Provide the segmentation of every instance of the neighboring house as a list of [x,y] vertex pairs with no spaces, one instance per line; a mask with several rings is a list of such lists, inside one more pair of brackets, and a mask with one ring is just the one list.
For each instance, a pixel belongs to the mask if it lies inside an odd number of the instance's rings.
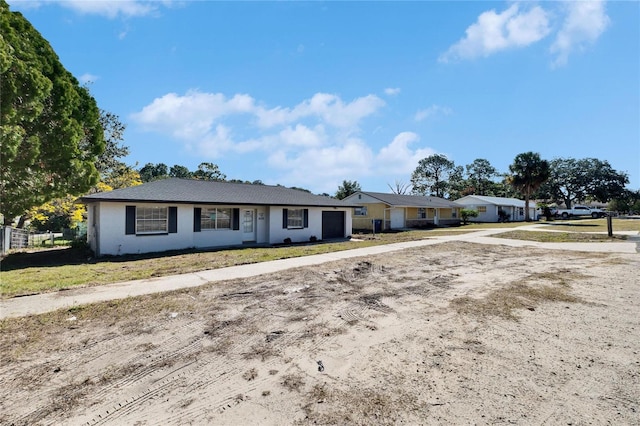
[[353,218],[353,228],[359,230],[374,230],[378,231],[394,229],[415,228],[436,225],[456,225],[460,223],[459,214],[460,207],[455,203],[438,197],[394,194],[360,191],[346,197],[343,201],[362,206],[354,209]]
[[[488,196],[469,195],[454,201],[461,205],[466,209],[470,209],[478,211],[478,217],[471,219],[475,222],[498,222],[500,217],[499,211],[502,211],[509,216],[509,221],[525,221],[525,201],[513,198],[494,197]],[[533,201],[529,201],[529,215],[531,219],[536,220],[536,203]]]
[[136,186],[81,197],[80,201],[88,206],[88,243],[97,256],[155,252],[192,248],[206,248],[236,246],[244,243],[277,244],[289,239],[293,242],[338,238],[344,238],[352,234],[351,210],[358,205],[327,197],[315,195],[302,191],[278,186],[256,185],[182,179],[164,179]]

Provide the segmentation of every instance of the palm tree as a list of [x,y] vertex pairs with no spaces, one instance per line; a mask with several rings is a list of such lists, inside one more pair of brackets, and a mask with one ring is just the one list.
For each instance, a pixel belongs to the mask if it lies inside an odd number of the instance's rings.
[[514,163],[509,166],[511,174],[507,181],[525,197],[525,220],[530,222],[529,207],[529,201],[531,196],[550,176],[550,166],[548,161],[541,159],[539,153],[527,152],[516,155]]

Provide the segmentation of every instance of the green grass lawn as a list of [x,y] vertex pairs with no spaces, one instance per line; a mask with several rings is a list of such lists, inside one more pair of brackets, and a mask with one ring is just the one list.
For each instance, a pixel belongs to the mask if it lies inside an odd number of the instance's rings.
[[[600,219],[586,219],[564,220],[556,220],[549,222],[543,221],[537,222],[550,229],[573,232],[607,232],[607,218],[602,218]],[[640,232],[640,220],[636,220],[612,218],[612,228],[614,233],[617,231],[636,231]]]
[[0,293],[3,298],[53,291],[81,286],[88,286],[194,272],[231,266],[325,253],[391,243],[418,240],[432,236],[434,231],[428,230],[416,230],[407,232],[355,235],[353,241],[258,248],[236,248],[213,251],[196,251],[165,253],[131,256],[108,257],[97,259],[89,258],[86,252],[70,248],[10,254],[2,262],[0,280]]

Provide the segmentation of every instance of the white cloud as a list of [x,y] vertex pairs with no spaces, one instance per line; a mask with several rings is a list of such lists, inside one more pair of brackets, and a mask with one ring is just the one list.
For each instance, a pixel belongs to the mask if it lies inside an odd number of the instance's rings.
[[222,93],[203,93],[195,91],[190,91],[185,96],[180,96],[174,93],[170,93],[154,100],[151,104],[144,107],[140,112],[134,114],[130,117],[146,129],[170,134],[177,138],[191,140],[205,137],[209,134],[216,120],[232,114],[250,113],[255,111],[254,100],[248,95],[238,94],[228,100]]
[[386,88],[384,91],[385,94],[389,96],[394,96],[399,94],[401,90],[400,88]]
[[156,14],[159,10],[159,6],[170,7],[176,2],[168,0],[159,1],[149,0],[46,0],[42,1],[32,0],[9,0],[10,5],[22,9],[33,9],[45,5],[56,3],[63,7],[73,10],[81,14],[100,15],[112,19],[118,17],[138,17]]
[[564,3],[565,9],[567,14],[554,42],[549,50],[555,57],[553,64],[555,66],[562,66],[567,64],[569,54],[575,50],[583,50],[587,45],[595,42],[602,34],[610,24],[610,19],[606,13],[604,1],[572,1]]
[[96,82],[99,78],[99,76],[88,73],[84,74],[77,78],[82,85]]
[[376,168],[380,173],[387,174],[410,174],[417,167],[419,160],[434,154],[435,150],[428,148],[420,148],[413,150],[408,145],[418,142],[420,138],[416,133],[410,132],[402,132],[395,137],[391,143],[380,150],[376,157]]
[[154,13],[158,10],[158,6],[162,2],[131,0],[126,1],[110,0],[101,0],[97,1],[85,0],[65,0],[58,2],[63,6],[73,10],[82,14],[86,14],[101,15],[110,18],[115,18],[119,16],[126,17],[133,17],[146,16]]
[[286,185],[302,187],[312,187],[321,192],[333,193],[338,186],[345,178],[354,179],[370,174],[373,163],[373,154],[370,148],[361,140],[352,138],[342,144],[313,148],[293,153],[282,150],[278,150],[269,156],[268,163],[271,167],[286,172],[278,179]]
[[183,144],[187,149],[206,158],[216,158],[232,153],[257,153],[265,158],[268,165],[283,172],[282,180],[300,186],[306,182],[317,188],[319,180],[327,186],[329,181],[323,180],[352,173],[355,166],[364,174],[371,166],[372,151],[359,139],[353,136],[358,132],[360,121],[378,110],[385,103],[373,95],[364,96],[347,103],[335,95],[319,93],[291,108],[280,106],[270,109],[258,105],[250,95],[237,94],[230,98],[220,93],[204,93],[197,91],[190,91],[183,95],[170,93],[155,99],[129,118],[144,130],[167,135]]
[[467,28],[465,37],[449,48],[447,52],[440,56],[439,61],[444,62],[461,59],[472,59],[478,57],[485,57],[506,49],[518,47],[525,47],[542,39],[548,35],[550,31],[548,15],[541,7],[535,6],[527,11],[520,12],[518,4],[514,4],[500,14],[493,10],[482,13],[478,18],[477,22]]
[[290,125],[279,133],[279,140],[287,145],[292,146],[312,147],[319,146],[326,141],[326,137],[323,125],[318,125],[312,129],[302,124],[297,124],[293,129]]
[[451,108],[437,105],[432,105],[426,109],[420,110],[416,113],[414,117],[416,121],[422,121],[431,117],[438,115],[448,115],[453,112]]
[[385,105],[384,101],[374,95],[370,95],[356,99],[349,103],[344,103],[341,98],[336,95],[321,93],[317,93],[311,99],[305,100],[291,109],[287,108],[277,107],[269,110],[261,109],[257,112],[259,126],[267,128],[290,123],[306,118],[316,118],[330,126],[342,128],[351,128],[356,127],[359,121],[375,112]]

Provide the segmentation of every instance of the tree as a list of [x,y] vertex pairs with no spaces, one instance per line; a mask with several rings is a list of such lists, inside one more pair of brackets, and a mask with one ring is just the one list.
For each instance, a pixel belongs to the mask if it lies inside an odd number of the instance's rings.
[[148,163],[139,170],[139,174],[143,182],[149,182],[169,177],[168,166],[163,163],[154,164],[152,163]]
[[109,175],[103,178],[102,182],[111,188],[107,190],[124,188],[139,185],[143,183],[140,174],[134,168],[123,163],[119,163],[119,165],[114,168]]
[[360,185],[357,181],[353,181],[343,180],[343,184],[339,186],[337,192],[336,190],[335,198],[339,199],[343,199],[357,192],[361,191]]
[[525,199],[525,220],[530,221],[529,203],[531,195],[550,177],[550,166],[548,161],[540,159],[539,153],[527,152],[516,155],[514,163],[509,166],[511,174],[509,178],[509,183],[521,193]]
[[497,176],[497,170],[492,166],[488,160],[484,159],[476,159],[470,164],[466,165],[467,179],[467,186],[473,189],[473,194],[485,196],[488,195],[494,195],[494,189],[495,183],[492,179]]
[[406,194],[410,191],[411,187],[411,184],[402,182],[403,181],[396,180],[393,187],[390,183],[388,185],[393,194],[403,195]]
[[577,159],[570,158],[555,158],[550,163],[551,174],[549,180],[539,189],[539,197],[551,199],[557,202],[563,202],[569,209],[576,201],[583,202],[589,199],[603,202],[607,202],[622,195],[625,190],[625,185],[629,182],[626,174],[615,171],[608,162],[593,158]]
[[52,201],[31,209],[28,214],[31,219],[31,226],[40,231],[45,231],[60,232],[66,228],[71,228],[77,226],[77,223],[83,221],[83,217],[86,210],[85,205],[75,203],[76,196],[66,196],[68,197],[58,198]]
[[169,172],[169,176],[171,177],[180,178],[191,178],[193,174],[189,171],[187,167],[179,165],[175,165],[170,168]]
[[219,169],[217,165],[209,162],[203,162],[198,165],[198,170],[192,173],[193,178],[201,180],[220,181],[225,181],[226,177]]
[[99,174],[95,164],[97,157],[105,150],[99,111],[95,100],[64,67],[50,45],[20,13],[10,11],[6,1],[0,0],[0,140],[0,149],[2,153],[2,166],[0,170],[0,208],[5,224],[10,224],[15,217],[23,214],[33,207],[68,194],[79,195],[87,191],[99,181]]
[[477,210],[471,209],[461,209],[460,212],[461,218],[463,222],[464,226],[465,225],[467,224],[469,219],[472,218],[476,218],[479,214]]
[[460,185],[462,177],[462,167],[456,167],[454,162],[441,154],[435,154],[420,160],[417,167],[412,174],[411,178],[412,192],[421,195],[434,195],[438,197],[443,198],[449,195],[453,192],[456,194],[460,191]]
[[96,167],[103,179],[115,170],[120,169],[123,164],[120,159],[129,155],[129,148],[121,143],[124,139],[124,133],[126,126],[120,121],[118,116],[104,110],[100,110],[100,123],[103,130],[103,137],[105,145],[105,149],[98,157],[96,163]]
[[640,214],[640,190],[633,191],[626,189],[623,194],[611,200],[608,206],[609,210],[623,213]]

